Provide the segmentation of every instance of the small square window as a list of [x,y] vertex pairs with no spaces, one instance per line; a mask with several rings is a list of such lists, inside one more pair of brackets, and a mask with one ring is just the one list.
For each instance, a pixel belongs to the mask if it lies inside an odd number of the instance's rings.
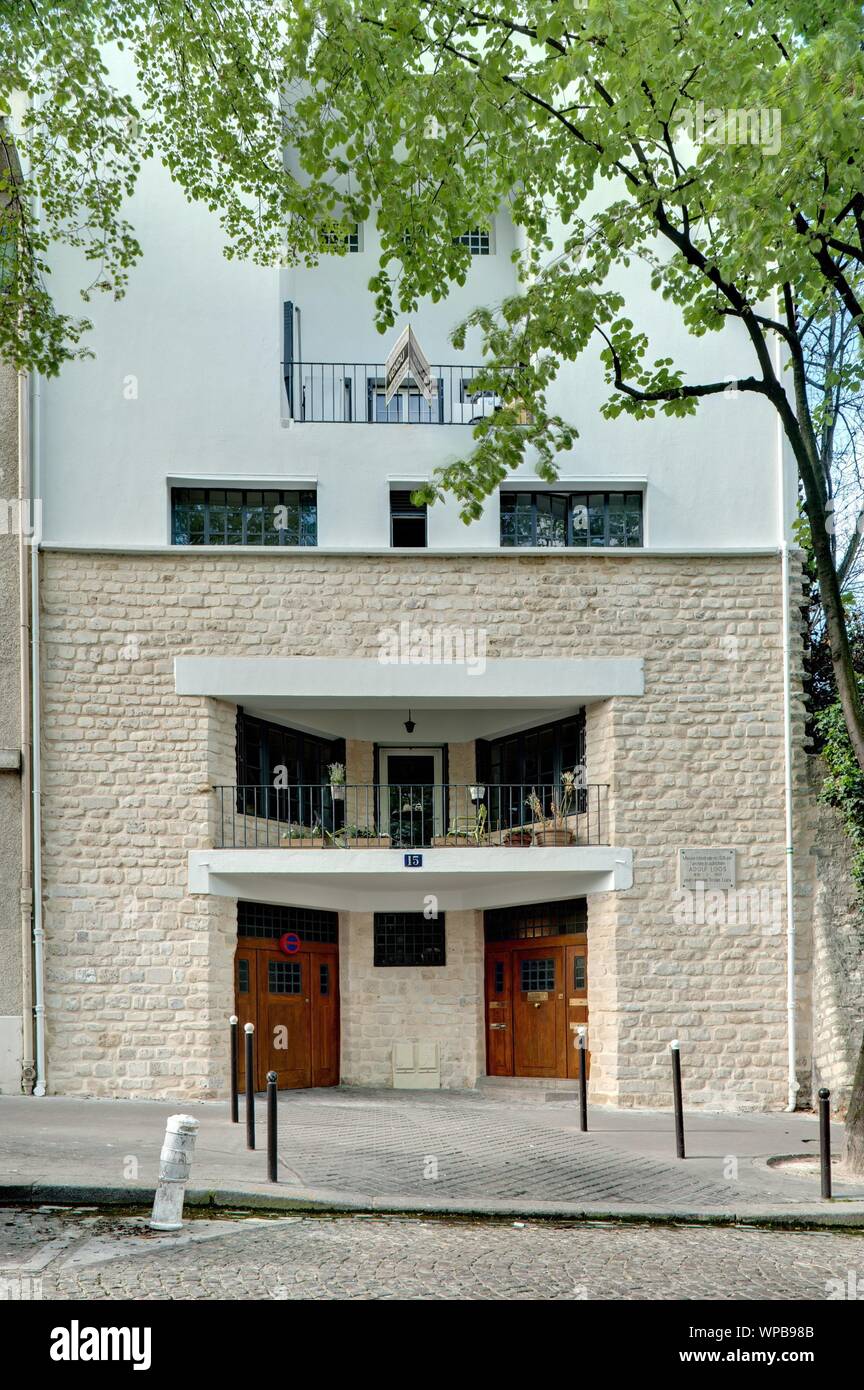
[[269,961],[268,966],[268,990],[270,994],[276,994],[299,995],[302,990],[302,969],[299,961]]
[[489,229],[475,228],[468,232],[453,238],[455,244],[467,246],[472,256],[489,255],[491,251],[491,241]]
[[526,959],[521,962],[521,989],[523,993],[536,991],[551,992],[555,990],[555,958]]
[[412,966],[444,966],[446,962],[445,937],[445,918],[443,914],[433,919],[426,918],[423,913],[375,913],[373,930],[374,946],[374,966],[379,967]]

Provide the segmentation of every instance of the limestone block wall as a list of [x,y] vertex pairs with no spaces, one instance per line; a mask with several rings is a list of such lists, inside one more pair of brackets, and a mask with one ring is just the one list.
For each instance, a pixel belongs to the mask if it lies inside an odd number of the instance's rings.
[[[214,815],[206,784],[233,781],[233,709],[174,694],[173,659],[187,655],[378,657],[381,625],[468,622],[487,631],[487,657],[636,656],[645,659],[646,694],[589,709],[589,778],[610,782],[609,824],[614,842],[634,849],[635,881],[629,892],[593,896],[589,905],[592,1078],[596,1098],[627,1105],[668,1104],[668,1039],[681,1037],[688,1102],[732,1108],[781,1107],[786,1103],[785,939],[782,928],[784,864],[780,565],[778,557],[693,557],[493,554],[480,556],[193,553],[46,554],[44,560],[45,837],[49,988],[49,1082],[54,1090],[152,1095],[207,1094],[223,1070],[223,1021],[230,1009],[234,903],[187,895],[186,852],[207,845]],[[770,894],[766,921],[730,922],[724,904],[693,905],[691,922],[680,921],[675,855],[682,845],[734,846],[740,884]],[[440,1000],[451,1078],[469,1074],[461,1037],[482,1029],[482,1004],[453,1004],[473,997],[462,964],[459,979],[437,971],[424,995],[395,972],[376,971],[368,985],[387,999],[388,1026],[405,1028],[417,1012],[412,997]],[[344,993],[347,1066],[365,1012],[354,1008]],[[361,1075],[381,1075],[383,1035],[359,1065]],[[349,780],[362,780],[363,751],[348,746]],[[350,929],[343,971],[364,956]],[[447,917],[458,964],[460,931]],[[473,1012],[470,1028],[444,1021]]]
[[[476,911],[448,912],[445,919],[446,964],[442,967],[375,967],[373,963],[373,921],[370,913],[340,913],[340,976],[342,1048],[342,1081],[348,1085],[389,1086],[392,1081],[392,1051],[394,1042],[415,1040],[439,1043],[442,1087],[449,1088],[472,1087],[484,1068],[483,983],[484,958],[482,914]],[[418,911],[423,904],[418,894]]]
[[847,1106],[864,1028],[864,917],[851,874],[852,850],[837,811],[816,799],[825,771],[820,758],[810,758],[812,825],[811,861],[813,872],[813,956],[812,986],[813,1006],[812,1044],[813,1092],[826,1085],[832,1092],[832,1109],[843,1112]]

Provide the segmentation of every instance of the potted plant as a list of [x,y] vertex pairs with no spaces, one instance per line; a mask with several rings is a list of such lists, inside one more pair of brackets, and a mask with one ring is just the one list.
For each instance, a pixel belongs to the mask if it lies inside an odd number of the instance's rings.
[[321,848],[327,847],[327,841],[320,825],[311,826],[301,823],[291,822],[283,826],[281,840],[283,847],[292,849]]
[[573,790],[572,774],[563,774],[562,779],[562,792],[559,798],[553,797],[551,801],[550,814],[546,813],[542,802],[534,787],[525,802],[530,809],[534,823],[534,843],[543,846],[566,846],[572,843],[573,837],[567,821]]
[[328,773],[330,786],[331,796],[334,801],[344,801],[345,795],[345,767],[343,763],[335,762],[328,765]]
[[379,831],[374,827],[350,825],[344,827],[334,833],[327,832],[328,842],[334,846],[346,848],[355,847],[360,848],[369,847],[370,842],[377,847],[389,848],[391,844],[390,835]]

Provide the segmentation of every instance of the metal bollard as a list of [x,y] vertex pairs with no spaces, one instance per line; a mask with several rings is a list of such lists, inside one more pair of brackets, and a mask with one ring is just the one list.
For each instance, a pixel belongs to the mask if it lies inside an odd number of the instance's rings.
[[580,1130],[585,1133],[588,1129],[587,1114],[587,1028],[583,1025],[579,1025],[576,1031],[577,1035],[576,1040],[580,1058],[579,1082],[580,1100]]
[[174,1231],[183,1228],[182,1215],[185,1190],[190,1174],[195,1142],[199,1126],[198,1121],[187,1115],[180,1114],[168,1117],[165,1136],[160,1156],[159,1179],[149,1224],[151,1229],[163,1231]]
[[230,1117],[232,1123],[239,1123],[238,1102],[238,1021],[237,1015],[232,1015],[229,1020],[230,1046],[230,1085],[231,1089],[230,1106]]
[[818,1093],[821,1182],[821,1197],[825,1199],[832,1199],[830,1115],[829,1107],[830,1091],[826,1088],[821,1088]]
[[254,1106],[255,1096],[254,1073],[254,1025],[247,1022],[244,1026],[245,1038],[245,1096],[247,1149],[255,1150],[255,1113]]
[[669,1043],[672,1059],[673,1081],[673,1090],[675,1121],[676,1153],[679,1159],[685,1158],[684,1126],[680,1051],[680,1044],[678,1040],[673,1040]]
[[278,1182],[277,1161],[278,1090],[277,1085],[278,1079],[276,1071],[269,1071],[267,1075],[267,1138],[268,1160],[268,1181],[273,1182]]

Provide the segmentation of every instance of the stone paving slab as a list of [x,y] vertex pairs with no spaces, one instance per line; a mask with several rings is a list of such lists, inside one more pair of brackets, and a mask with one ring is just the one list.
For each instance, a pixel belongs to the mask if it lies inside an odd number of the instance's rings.
[[[787,1216],[798,1221],[824,1216],[853,1223],[864,1220],[864,1186],[836,1185],[839,1202],[819,1205],[818,1180],[793,1176],[767,1166],[771,1153],[813,1154],[817,1131],[812,1115],[687,1116],[688,1159],[675,1159],[671,1117],[658,1112],[590,1110],[588,1134],[579,1133],[577,1109],[569,1101],[536,1106],[514,1105],[473,1092],[397,1092],[328,1088],[280,1095],[280,1181],[276,1187],[267,1183],[263,1099],[257,1107],[259,1150],[246,1150],[244,1125],[231,1126],[225,1104],[212,1102],[186,1107],[201,1123],[191,1183],[199,1201],[216,1192],[221,1205],[244,1194],[262,1204],[269,1198],[350,1209],[555,1214],[604,1213],[630,1220],[634,1215],[726,1219]],[[165,1118],[182,1108],[178,1103],[0,1097],[0,1180],[6,1199],[147,1201],[156,1179]]]

